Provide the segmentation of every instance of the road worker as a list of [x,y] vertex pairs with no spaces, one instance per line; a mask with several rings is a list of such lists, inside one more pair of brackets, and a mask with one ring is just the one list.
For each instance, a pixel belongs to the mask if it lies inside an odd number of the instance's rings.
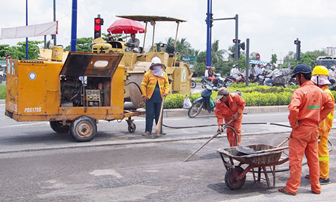
[[218,128],[218,132],[223,131],[223,119],[225,120],[225,124],[228,124],[229,121],[233,119],[233,121],[228,125],[232,127],[233,127],[236,132],[238,139],[238,143],[237,145],[235,133],[230,129],[227,130],[227,138],[231,147],[239,145],[240,147],[241,143],[241,128],[242,124],[243,112],[245,106],[245,102],[238,93],[229,93],[227,89],[223,87],[218,90],[218,93],[216,99],[217,100],[215,110],[215,114],[217,118]]
[[292,77],[295,77],[297,82],[301,86],[296,90],[294,92],[291,101],[288,107],[289,111],[289,115],[288,117],[292,130],[289,140],[289,162],[290,176],[285,187],[278,189],[279,192],[291,195],[296,195],[301,183],[302,160],[305,154],[309,168],[309,173],[311,184],[311,191],[316,194],[321,194],[321,186],[319,180],[318,142],[318,130],[319,122],[326,118],[330,112],[334,109],[334,103],[326,94],[311,81],[311,68],[305,64],[300,64],[293,71]]
[[[146,105],[146,127],[145,132],[141,135],[148,137],[156,138],[155,134],[152,135],[153,119],[155,118],[156,125],[158,123],[161,107],[164,98],[168,95],[169,91],[169,86],[168,77],[164,70],[164,64],[162,64],[160,58],[155,56],[151,61],[152,63],[149,71],[145,73],[141,84],[142,98]],[[162,131],[162,125],[161,127],[161,133],[158,135],[166,135]]]
[[[318,144],[319,165],[320,167],[320,179],[319,177],[320,184],[326,184],[330,183],[329,174],[329,161],[328,140],[328,136],[330,131],[332,127],[334,115],[334,110],[332,110],[324,120],[320,122],[319,127],[319,135],[320,141]],[[328,88],[328,87],[331,83],[328,79],[329,73],[327,68],[323,66],[316,66],[313,70],[311,79],[313,83],[322,89],[333,102],[335,101],[333,96],[331,92]],[[305,175],[307,176],[305,177],[309,179],[309,175]]]

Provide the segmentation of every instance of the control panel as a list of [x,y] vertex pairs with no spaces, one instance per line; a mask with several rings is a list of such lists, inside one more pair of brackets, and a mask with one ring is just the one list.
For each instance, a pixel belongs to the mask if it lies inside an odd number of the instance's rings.
[[86,90],[86,106],[90,107],[97,106],[101,106],[101,95],[100,90]]

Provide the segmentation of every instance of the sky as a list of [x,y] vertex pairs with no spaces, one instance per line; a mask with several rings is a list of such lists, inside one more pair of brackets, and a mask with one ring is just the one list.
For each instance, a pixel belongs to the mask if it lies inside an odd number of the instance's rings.
[[[291,51],[295,52],[294,40],[298,38],[301,42],[301,52],[320,50],[336,46],[336,28],[335,24],[336,14],[336,0],[279,0],[275,1],[265,0],[227,0],[212,0],[212,10],[214,18],[231,18],[238,14],[238,37],[242,41],[250,40],[250,53],[255,52],[260,54],[260,60],[269,61],[272,54],[277,54],[279,62]],[[178,39],[185,38],[195,50],[206,51],[206,24],[207,0],[87,0],[77,0],[78,4],[77,11],[77,38],[86,37],[93,37],[93,19],[99,14],[104,19],[103,32],[107,34],[107,28],[115,21],[119,19],[116,15],[152,15],[173,17],[188,21],[179,25]],[[9,1],[1,0],[0,28],[8,28],[26,25],[26,0],[15,0]],[[70,46],[71,34],[72,0],[56,0],[56,18],[59,22],[59,26],[57,38],[57,45]],[[40,24],[53,21],[53,0],[28,0],[28,25]],[[235,20],[230,20],[214,21],[212,29],[212,41],[219,40],[220,49],[228,50],[233,44],[232,40],[235,36]],[[172,22],[158,22],[155,29],[155,43],[161,42],[165,43],[169,37],[175,37],[176,23]],[[0,40],[0,44],[16,45],[19,41],[25,41],[25,37],[20,39],[7,39]],[[152,29],[149,25],[145,49],[151,44]],[[28,38],[34,40],[42,41],[44,36]],[[137,34],[142,45],[144,34]],[[52,40],[49,35],[46,40]]]

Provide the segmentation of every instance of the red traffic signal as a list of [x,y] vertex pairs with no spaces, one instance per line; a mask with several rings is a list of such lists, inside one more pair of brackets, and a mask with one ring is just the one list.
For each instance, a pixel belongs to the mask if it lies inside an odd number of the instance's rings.
[[300,41],[298,40],[294,40],[294,44],[296,44],[296,45],[300,43]]
[[[236,39],[233,39],[233,43],[236,43]],[[240,43],[240,39],[238,39],[238,43]]]
[[101,19],[99,14],[97,18],[94,18],[94,38],[102,37],[101,36],[101,24],[102,26],[104,22],[102,18]]

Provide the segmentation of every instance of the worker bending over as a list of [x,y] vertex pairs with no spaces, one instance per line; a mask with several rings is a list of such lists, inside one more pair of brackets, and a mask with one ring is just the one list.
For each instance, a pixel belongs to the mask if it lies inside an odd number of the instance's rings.
[[216,99],[217,100],[215,110],[215,114],[217,118],[218,128],[218,132],[224,131],[223,130],[223,119],[225,120],[225,124],[228,124],[229,121],[233,119],[233,121],[228,125],[232,127],[233,127],[236,132],[238,139],[238,143],[237,145],[236,138],[234,132],[230,129],[227,130],[227,138],[231,147],[234,146],[241,145],[241,128],[243,115],[243,111],[245,106],[245,102],[238,93],[229,93],[227,89],[223,87],[218,90],[218,93]]

